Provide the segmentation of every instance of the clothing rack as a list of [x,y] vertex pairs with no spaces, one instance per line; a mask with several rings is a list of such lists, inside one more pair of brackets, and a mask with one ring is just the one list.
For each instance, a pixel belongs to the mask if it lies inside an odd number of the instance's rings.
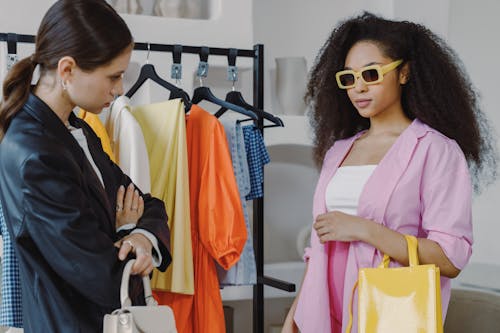
[[[253,241],[256,263],[257,282],[253,289],[253,333],[264,333],[264,285],[290,292],[295,292],[295,285],[272,277],[264,276],[264,235],[263,231],[264,215],[264,197],[254,199],[253,206]],[[264,45],[258,44],[251,49],[237,49],[237,57],[253,58],[253,105],[262,111],[264,104]],[[134,50],[165,52],[178,52],[190,54],[200,54],[202,46],[182,46],[170,44],[143,43],[135,43]],[[8,45],[8,54],[17,54],[17,43],[35,43],[35,36],[10,33],[0,33],[0,41],[6,41]],[[235,49],[210,47],[208,55],[227,56]],[[264,119],[261,115],[257,115],[258,119],[254,122],[264,136]]]

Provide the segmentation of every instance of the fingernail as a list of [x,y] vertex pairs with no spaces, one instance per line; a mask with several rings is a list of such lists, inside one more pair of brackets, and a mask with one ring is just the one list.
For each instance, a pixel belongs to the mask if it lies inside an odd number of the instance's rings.
[[133,183],[130,183],[128,187],[131,188],[135,187],[134,186]]
[[133,192],[137,195],[139,194],[139,193],[137,189]]
[[124,191],[125,189],[126,188],[122,185],[120,185],[119,189],[120,191]]
[[144,200],[142,196],[139,196],[139,200],[143,201]]

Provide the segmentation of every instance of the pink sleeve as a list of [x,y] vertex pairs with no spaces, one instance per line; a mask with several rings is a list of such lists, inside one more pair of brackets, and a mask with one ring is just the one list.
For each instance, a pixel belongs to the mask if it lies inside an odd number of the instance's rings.
[[312,251],[311,247],[307,247],[304,249],[304,253],[303,258],[304,262],[308,262],[311,255],[311,249]]
[[[339,142],[338,140],[326,153],[323,161],[319,178],[316,187],[314,194],[313,205],[313,219],[312,224],[319,213],[324,213],[326,209],[325,204],[325,188],[328,181],[326,176],[331,170],[331,168],[334,168],[336,162],[334,158],[335,153],[334,148]],[[315,231],[311,226],[310,246],[304,249],[303,261],[308,262],[313,252],[313,248],[316,249],[320,244],[319,240]]]
[[428,238],[438,243],[448,258],[456,268],[463,269],[471,257],[473,240],[472,231],[472,203],[471,199],[472,189],[468,168],[464,155],[456,142],[451,140],[433,142],[429,148],[423,174],[421,190],[422,206],[422,227]]

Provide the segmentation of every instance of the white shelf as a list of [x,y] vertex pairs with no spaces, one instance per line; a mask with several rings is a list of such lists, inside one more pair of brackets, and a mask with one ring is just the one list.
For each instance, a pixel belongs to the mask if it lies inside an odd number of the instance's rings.
[[285,127],[279,127],[267,128],[265,132],[265,139],[266,145],[293,144],[310,146],[312,143],[312,132],[309,123],[309,118],[306,116],[294,116],[277,114],[276,116],[283,120]]
[[[288,282],[296,284],[296,290],[298,290],[300,286],[305,268],[305,263],[300,261],[301,262],[286,262],[267,264],[264,265],[264,275],[282,280]],[[253,300],[253,286],[231,286],[221,289],[222,301]],[[264,298],[280,298],[295,297],[297,292],[288,292],[266,286],[264,288]]]

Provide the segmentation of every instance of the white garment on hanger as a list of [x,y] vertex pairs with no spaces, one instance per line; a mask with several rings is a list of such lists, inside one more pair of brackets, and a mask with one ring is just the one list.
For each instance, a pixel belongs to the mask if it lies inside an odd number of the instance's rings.
[[139,124],[130,111],[130,99],[125,96],[120,96],[115,100],[110,108],[109,114],[105,124],[106,130],[109,136],[112,150],[115,155],[117,163],[126,175],[127,174],[143,193],[151,193],[151,186],[149,158],[142,130]]

